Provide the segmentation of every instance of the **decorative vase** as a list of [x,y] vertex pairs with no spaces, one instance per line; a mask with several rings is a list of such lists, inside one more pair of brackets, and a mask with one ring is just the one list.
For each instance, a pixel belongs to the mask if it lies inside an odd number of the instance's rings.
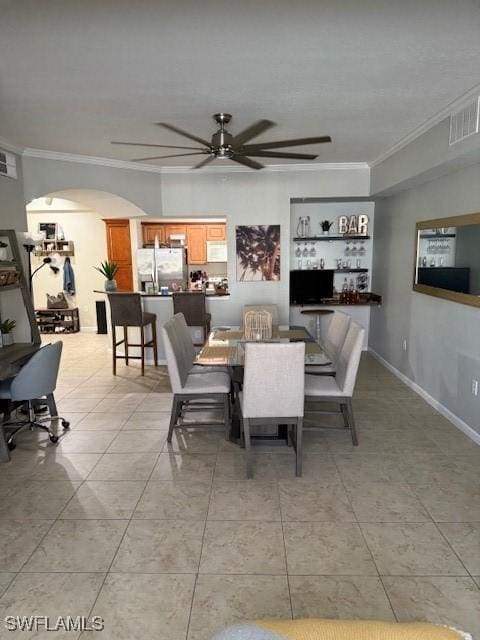
[[106,280],[105,283],[105,291],[107,291],[112,292],[117,290],[117,283],[115,279],[111,280]]
[[329,235],[329,230],[323,230],[323,235]]
[[12,333],[3,333],[2,336],[2,340],[3,346],[9,346],[13,344],[14,342]]

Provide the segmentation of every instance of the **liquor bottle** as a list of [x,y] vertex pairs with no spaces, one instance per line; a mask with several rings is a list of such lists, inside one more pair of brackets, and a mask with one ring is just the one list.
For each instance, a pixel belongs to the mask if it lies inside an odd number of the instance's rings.
[[348,294],[347,303],[350,304],[354,304],[354,286],[353,279],[350,279],[350,282],[348,288]]

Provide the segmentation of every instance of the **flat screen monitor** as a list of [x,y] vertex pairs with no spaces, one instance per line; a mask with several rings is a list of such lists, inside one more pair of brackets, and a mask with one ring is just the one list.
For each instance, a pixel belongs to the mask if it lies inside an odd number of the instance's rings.
[[317,304],[321,303],[326,298],[331,298],[333,295],[333,282],[334,270],[324,270],[295,270],[290,272],[290,303],[294,305]]

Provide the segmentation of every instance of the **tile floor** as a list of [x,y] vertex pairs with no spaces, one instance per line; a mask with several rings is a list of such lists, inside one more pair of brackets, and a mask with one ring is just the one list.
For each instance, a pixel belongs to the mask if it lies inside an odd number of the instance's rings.
[[[456,625],[480,637],[480,449],[369,356],[363,356],[355,400],[360,446],[354,449],[346,432],[325,431],[305,434],[304,478],[295,480],[293,452],[286,447],[262,446],[256,455],[255,480],[246,482],[242,450],[224,440],[221,430],[178,433],[171,446],[165,444],[171,398],[166,370],[150,368],[142,379],[137,366],[119,367],[119,376],[112,377],[106,337],[89,334],[66,336],[57,396],[60,411],[71,420],[72,428],[55,447],[41,434],[23,434],[9,464],[0,466],[2,505],[0,533],[0,617],[23,614],[104,616],[106,627],[101,639],[209,640],[218,628],[240,619],[313,616],[434,621]],[[56,639],[78,637],[78,633],[55,634]],[[52,637],[47,632],[34,637]]]

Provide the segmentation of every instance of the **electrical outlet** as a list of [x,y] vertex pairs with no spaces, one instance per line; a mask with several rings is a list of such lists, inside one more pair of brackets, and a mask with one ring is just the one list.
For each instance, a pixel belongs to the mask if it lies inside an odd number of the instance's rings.
[[479,388],[479,381],[475,379],[472,379],[471,391],[472,395],[477,396],[478,396]]
[[402,343],[402,347],[405,352],[407,351],[407,341],[405,338]]

